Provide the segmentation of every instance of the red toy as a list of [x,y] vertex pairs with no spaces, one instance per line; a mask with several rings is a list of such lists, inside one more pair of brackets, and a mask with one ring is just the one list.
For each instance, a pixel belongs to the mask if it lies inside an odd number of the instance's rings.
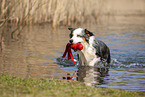
[[83,49],[83,45],[80,43],[75,43],[77,44],[72,44],[71,47],[72,49],[77,50],[82,50]]
[[64,58],[68,52],[68,59],[72,59],[73,62],[76,66],[75,60],[74,62],[73,56],[71,50],[71,49],[76,50],[82,50],[83,49],[83,45],[80,43],[72,44],[68,43],[66,46],[65,52],[64,53],[62,57]]

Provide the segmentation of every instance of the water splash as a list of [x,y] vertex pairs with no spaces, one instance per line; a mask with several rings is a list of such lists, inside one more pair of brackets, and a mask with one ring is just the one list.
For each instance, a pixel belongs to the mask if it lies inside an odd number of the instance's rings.
[[143,63],[131,63],[131,62],[127,64],[122,64],[126,62],[121,62],[114,58],[113,57],[110,65],[111,68],[145,68],[145,64]]
[[[111,59],[110,68],[114,68],[118,69],[123,68],[145,68],[145,64],[143,63],[131,63],[131,62],[127,64],[123,64],[126,62],[121,62],[116,59],[117,58],[113,58]],[[58,61],[56,63],[61,67],[70,67],[75,66],[73,62],[71,61],[73,60],[69,60],[66,58],[59,57],[55,60]],[[76,58],[76,53],[74,53],[74,59],[77,64],[78,66],[79,64],[79,62],[77,56]],[[99,63],[99,67],[100,65],[101,67],[106,65]]]

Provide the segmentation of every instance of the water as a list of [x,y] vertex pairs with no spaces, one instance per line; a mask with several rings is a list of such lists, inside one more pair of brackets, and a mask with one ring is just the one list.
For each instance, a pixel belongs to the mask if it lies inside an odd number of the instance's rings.
[[[134,91],[145,91],[145,21],[145,15],[137,15],[133,16],[117,15],[116,17],[112,18],[107,21],[102,22],[105,24],[94,25],[85,23],[87,24],[74,25],[74,27],[80,27],[87,28],[95,34],[97,38],[105,42],[109,47],[111,51],[112,62],[109,69],[105,68],[79,67],[74,65],[72,61],[65,58],[62,59],[61,57],[64,51],[66,45],[69,39],[69,32],[66,27],[61,27],[55,30],[52,30],[51,26],[46,24],[44,26],[43,24],[30,27],[27,27],[22,31],[20,36],[15,38],[16,39],[11,39],[9,34],[6,34],[2,39],[2,50],[0,54],[0,74],[5,73],[15,76],[22,77],[26,77],[52,79],[52,78],[59,79],[66,79],[72,77],[72,80],[77,81],[83,82],[87,85],[91,86],[104,87],[123,89]],[[76,53],[73,53],[75,58],[76,60]],[[103,20],[103,16],[102,19]]]

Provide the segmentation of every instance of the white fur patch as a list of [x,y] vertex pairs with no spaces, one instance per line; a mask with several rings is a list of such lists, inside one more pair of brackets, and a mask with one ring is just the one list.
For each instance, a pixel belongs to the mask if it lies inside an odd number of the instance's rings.
[[80,37],[78,37],[78,35],[82,35],[83,29],[81,28],[79,28],[75,30],[74,29],[73,36],[71,39],[72,39],[74,44],[79,42],[83,42],[84,40]]
[[94,37],[93,38],[93,35],[91,39],[90,37],[89,44],[85,42],[83,44],[82,42],[83,48],[83,50],[79,51],[78,50],[79,56],[80,61],[79,59],[80,62],[81,60],[81,65],[84,66],[94,66],[99,60],[100,62],[100,58],[97,57],[95,53],[96,51],[96,50],[92,45]]

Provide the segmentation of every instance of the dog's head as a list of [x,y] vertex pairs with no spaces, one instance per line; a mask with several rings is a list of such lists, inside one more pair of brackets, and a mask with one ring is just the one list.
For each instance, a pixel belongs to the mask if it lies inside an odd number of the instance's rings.
[[94,36],[94,34],[86,29],[79,28],[75,29],[77,28],[68,28],[71,32],[69,36],[70,36],[70,40],[68,41],[72,44],[81,43],[87,42],[88,43],[89,42],[89,38],[92,36]]

